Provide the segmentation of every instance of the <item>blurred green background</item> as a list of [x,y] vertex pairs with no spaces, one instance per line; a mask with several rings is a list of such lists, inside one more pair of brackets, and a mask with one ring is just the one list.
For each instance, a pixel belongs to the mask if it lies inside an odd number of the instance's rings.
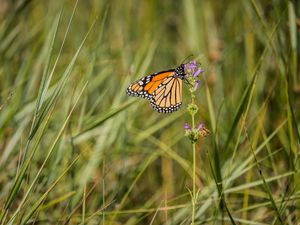
[[171,114],[158,114],[146,100],[129,97],[125,92],[129,84],[139,78],[158,71],[177,67],[188,56],[200,62],[205,71],[196,99],[199,110],[196,116],[197,123],[203,121],[212,134],[197,143],[197,195],[195,224],[300,224],[300,199],[299,155],[300,147],[300,88],[299,51],[300,5],[298,1],[272,0],[232,0],[224,1],[184,0],[180,1],[94,0],[39,1],[35,0],[0,0],[0,224],[191,224],[191,219],[192,151],[190,142],[184,135],[183,124],[191,120],[186,108],[190,100],[186,85],[184,88],[183,105],[179,111]]

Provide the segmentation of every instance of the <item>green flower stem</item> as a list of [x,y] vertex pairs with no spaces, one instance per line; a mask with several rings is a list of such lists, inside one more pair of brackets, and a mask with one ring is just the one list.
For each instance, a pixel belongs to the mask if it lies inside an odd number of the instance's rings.
[[195,212],[196,198],[196,187],[195,183],[196,175],[196,150],[195,143],[192,144],[193,152],[193,188],[192,205],[192,224],[194,225],[195,216]]
[[[192,143],[193,155],[193,184],[192,201],[192,223],[190,224],[194,225],[195,218],[195,214],[196,196],[196,142],[193,141]],[[192,112],[191,110],[192,124],[192,128],[194,131],[195,127],[195,112]],[[194,105],[194,102],[195,96],[191,89],[191,98],[192,102],[191,105]]]

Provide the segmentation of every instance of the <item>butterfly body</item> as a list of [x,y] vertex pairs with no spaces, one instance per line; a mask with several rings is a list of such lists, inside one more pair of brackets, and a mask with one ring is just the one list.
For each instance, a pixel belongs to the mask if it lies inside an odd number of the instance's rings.
[[186,75],[184,69],[184,65],[182,64],[177,68],[159,72],[145,77],[132,83],[127,89],[127,94],[131,96],[140,97],[147,99],[156,111],[166,113],[170,113],[175,111],[179,109],[182,103],[182,82],[185,78]]

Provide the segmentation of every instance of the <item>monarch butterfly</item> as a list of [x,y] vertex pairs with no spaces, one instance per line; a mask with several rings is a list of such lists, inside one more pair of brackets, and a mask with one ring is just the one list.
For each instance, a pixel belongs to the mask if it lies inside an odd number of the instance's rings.
[[171,113],[179,109],[182,103],[182,82],[185,78],[186,74],[184,68],[184,64],[182,64],[175,69],[163,71],[149,75],[134,82],[127,88],[127,94],[130,96],[141,97],[147,99],[150,103],[154,109],[160,113]]

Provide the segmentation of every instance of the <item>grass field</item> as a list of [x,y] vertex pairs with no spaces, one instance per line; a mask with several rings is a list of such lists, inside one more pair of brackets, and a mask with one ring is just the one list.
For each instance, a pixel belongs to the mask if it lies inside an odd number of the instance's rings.
[[[13,224],[100,224],[104,225],[165,224],[231,224],[260,225],[275,224],[300,225],[300,66],[300,5],[299,1],[271,0],[230,0],[222,2],[215,0],[150,1],[128,0],[70,0],[60,1],[14,0],[0,0],[0,225]],[[166,114],[155,112],[147,100],[126,96],[126,90],[129,84],[139,78],[155,72],[176,67],[191,60],[197,60],[204,70],[199,89],[195,93],[195,100],[191,99],[188,85],[183,84],[183,105],[177,112]],[[202,121],[210,131],[210,135],[201,138],[193,145],[185,135],[184,123],[189,123],[195,126]],[[193,120],[187,109],[192,100],[199,109]]]

